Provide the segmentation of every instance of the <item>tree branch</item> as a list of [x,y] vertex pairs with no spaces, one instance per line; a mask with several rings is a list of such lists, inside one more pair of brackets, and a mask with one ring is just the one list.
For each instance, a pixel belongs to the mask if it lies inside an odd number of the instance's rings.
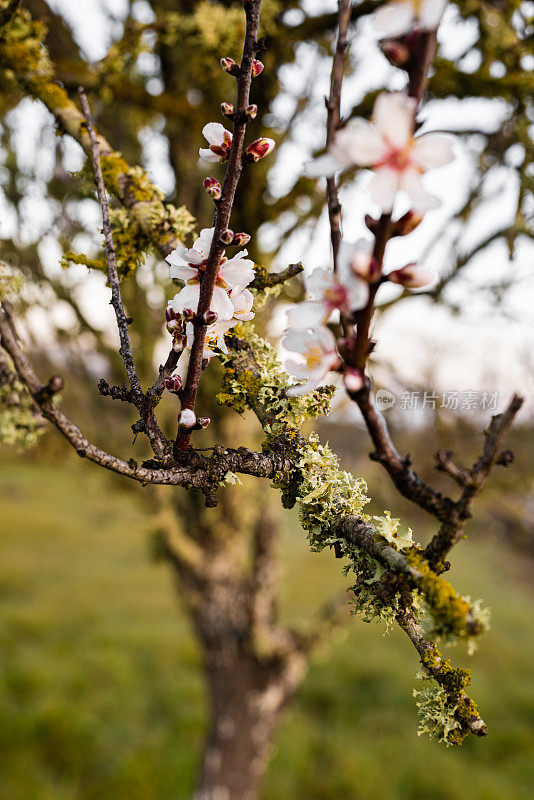
[[[246,121],[245,110],[249,104],[249,99],[253,62],[255,58],[262,0],[251,0],[244,4],[246,19],[246,27],[242,58],[237,79],[237,95],[232,143],[221,196],[214,219],[214,234],[201,285],[197,313],[193,321],[194,335],[188,371],[182,397],[182,409],[189,409],[194,411],[200,378],[202,373],[203,354],[207,323],[205,317],[210,308],[214,288],[221,259],[226,249],[219,237],[222,231],[228,228],[236,190],[243,166],[242,161],[243,146],[246,129]],[[175,452],[189,448],[191,429],[179,428],[175,444]]]

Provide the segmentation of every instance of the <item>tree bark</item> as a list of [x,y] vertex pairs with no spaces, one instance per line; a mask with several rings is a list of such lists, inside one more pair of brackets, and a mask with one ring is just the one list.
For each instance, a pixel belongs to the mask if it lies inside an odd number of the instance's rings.
[[227,658],[223,653],[208,652],[207,673],[211,714],[210,725],[194,800],[257,800],[267,764],[272,740],[285,707],[301,680],[303,672],[296,660],[294,666],[298,677],[296,682],[288,673],[288,664],[281,668],[276,664],[262,665],[252,656],[241,650]]

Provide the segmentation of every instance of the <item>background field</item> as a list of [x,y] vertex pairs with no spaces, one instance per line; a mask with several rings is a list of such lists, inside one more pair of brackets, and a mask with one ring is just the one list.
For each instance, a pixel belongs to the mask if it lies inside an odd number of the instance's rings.
[[[4,455],[0,463],[0,649],[0,730],[0,800],[184,800],[190,796],[205,722],[205,704],[198,652],[180,608],[166,566],[150,559],[150,524],[136,502],[142,488],[132,490],[72,458],[58,465]],[[493,608],[493,628],[472,660],[474,692],[491,731],[486,742],[469,738],[461,750],[447,749],[416,737],[416,713],[411,695],[417,663],[409,646],[397,632],[387,641],[378,627],[352,620],[334,650],[321,653],[281,728],[262,799],[351,800],[531,800],[534,794],[534,684],[531,677],[534,636],[530,563],[495,544],[482,544],[480,540],[458,546],[454,569],[455,586],[475,597],[483,597]],[[313,555],[294,520],[284,539],[286,583],[284,613],[294,619],[343,584],[339,566],[329,554]]]

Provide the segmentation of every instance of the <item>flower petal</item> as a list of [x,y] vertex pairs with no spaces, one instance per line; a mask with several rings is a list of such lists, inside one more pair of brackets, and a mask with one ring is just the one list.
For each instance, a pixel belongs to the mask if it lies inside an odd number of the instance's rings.
[[374,15],[374,26],[383,36],[395,38],[409,31],[413,24],[414,20],[414,11],[412,2],[392,2],[387,4],[376,11]]
[[326,289],[331,285],[334,279],[333,272],[325,270],[326,269],[316,268],[310,275],[306,277],[306,288],[308,292],[313,298],[318,300],[322,298]]
[[435,134],[429,133],[416,138],[412,153],[412,157],[415,164],[425,171],[429,169],[439,167],[450,163],[454,158],[452,137],[441,134]]
[[198,276],[198,270],[188,265],[174,265],[170,267],[170,278],[177,279],[187,281]]
[[221,145],[224,139],[225,127],[221,123],[211,122],[203,126],[202,133],[209,143],[211,145]]
[[326,310],[324,304],[317,302],[309,301],[306,301],[293,305],[287,312],[288,324],[293,328],[303,330],[314,327],[323,322],[326,314]]
[[339,131],[335,137],[331,149],[332,154],[336,160],[346,166],[354,165],[365,166],[370,166],[383,160],[387,155],[388,147],[381,132],[371,122],[361,119],[357,119],[348,123],[346,127]]
[[289,328],[284,335],[282,339],[282,344],[284,348],[293,352],[302,353],[306,353],[312,342],[313,342],[314,336],[312,332],[304,329]]
[[212,152],[210,149],[200,148],[199,151],[199,155],[201,159],[208,163],[220,163],[224,160],[222,157]]
[[209,253],[211,246],[215,229],[213,228],[208,228],[202,229],[199,236],[196,240],[193,245],[193,249],[199,253],[204,259]]
[[230,287],[239,286],[247,286],[254,278],[255,274],[253,261],[249,259],[245,259],[241,258],[237,255],[225,262],[219,270],[219,274]]
[[369,284],[363,279],[353,275],[353,277],[345,284],[347,288],[349,297],[349,303],[351,311],[359,310],[366,306],[369,296]]
[[427,30],[435,30],[439,25],[447,3],[447,0],[423,0],[422,6],[419,15],[420,25]]
[[215,286],[213,291],[212,300],[210,306],[210,310],[214,312],[218,315],[219,320],[228,320],[233,317],[234,309],[227,292],[221,287]]
[[181,378],[182,384],[185,384],[188,370],[191,353],[191,349],[187,348],[182,351],[182,352],[178,360],[177,365],[171,377],[177,376]]
[[400,188],[404,190],[412,203],[414,211],[423,212],[437,207],[441,204],[439,198],[429,193],[424,187],[419,173],[414,169],[409,169],[402,174],[400,180]]
[[373,117],[377,130],[396,148],[403,149],[412,137],[413,129],[413,122],[416,106],[415,100],[400,92],[388,93],[383,92],[378,96],[373,109]]
[[187,308],[197,311],[200,291],[200,283],[196,284],[186,284],[180,292],[175,295],[171,302],[173,308],[175,312],[180,313]]
[[387,167],[383,167],[376,171],[368,186],[372,198],[383,210],[388,212],[392,210],[395,196],[399,188],[399,173]]

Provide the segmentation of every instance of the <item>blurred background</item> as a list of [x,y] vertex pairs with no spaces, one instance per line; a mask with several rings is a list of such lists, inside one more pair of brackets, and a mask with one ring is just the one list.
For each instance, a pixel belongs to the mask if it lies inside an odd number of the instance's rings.
[[[456,163],[436,171],[427,184],[444,201],[411,236],[392,244],[388,267],[422,259],[440,275],[431,293],[406,296],[385,292],[376,327],[378,343],[373,370],[398,449],[411,454],[420,474],[450,492],[452,487],[433,468],[433,453],[440,448],[456,451],[467,464],[479,456],[484,426],[516,390],[528,398],[509,441],[516,463],[494,473],[477,503],[468,538],[455,549],[451,579],[460,593],[485,600],[493,611],[492,628],[469,660],[459,646],[450,657],[473,670],[473,691],[491,731],[487,740],[468,740],[457,750],[416,737],[417,719],[411,694],[418,665],[407,641],[353,617],[319,650],[276,738],[261,797],[332,800],[342,794],[355,800],[498,800],[533,797],[534,714],[532,589],[534,526],[532,151],[532,2],[471,1],[449,4],[439,35],[440,46],[422,129],[457,132]],[[25,434],[9,429],[0,409],[5,445],[0,450],[0,722],[1,800],[166,800],[191,797],[208,723],[203,651],[190,620],[187,591],[177,603],[174,575],[159,547],[162,505],[188,526],[193,513],[218,532],[217,548],[224,549],[227,522],[233,537],[248,543],[249,520],[229,501],[216,518],[179,498],[163,502],[154,490],[129,484],[79,461],[53,432],[46,432],[32,450],[19,450]],[[71,138],[56,136],[53,118],[40,101],[13,78],[0,54],[4,88],[1,93],[1,260],[26,279],[18,299],[26,342],[43,377],[59,371],[65,378],[62,406],[90,438],[125,457],[146,458],[147,449],[140,437],[132,444],[132,410],[97,394],[97,380],[123,381],[105,275],[95,267],[102,254],[99,211],[83,152]],[[55,75],[73,99],[80,82],[86,87],[100,130],[131,164],[141,164],[182,216],[184,233],[211,225],[212,207],[201,186],[205,171],[196,158],[204,123],[220,119],[219,102],[232,99],[233,83],[217,66],[220,56],[240,57],[242,14],[238,3],[184,0],[85,0],[25,0],[22,7],[47,26],[42,31]],[[276,158],[252,171],[239,190],[232,228],[254,234],[249,250],[257,262],[276,269],[301,259],[307,269],[330,263],[323,185],[302,176],[304,164],[324,146],[324,111],[335,32],[335,2],[264,2],[265,72],[253,85],[253,100],[261,108],[252,135],[271,135],[277,142]],[[173,292],[166,265],[115,207],[113,218],[115,241],[137,244],[137,257],[124,262],[123,294],[134,323],[132,333],[143,381],[151,383],[170,343],[163,329],[163,308]],[[294,512],[284,512],[279,528],[280,614],[283,623],[305,626],[312,610],[348,584],[331,553],[311,554]],[[346,467],[367,480],[373,514],[387,508],[413,528],[415,540],[424,544],[435,531],[427,517],[394,493],[379,466],[368,460],[369,442],[353,408],[339,398],[335,413],[318,427]],[[345,117],[369,115],[378,90],[403,87],[404,74],[389,64],[378,47],[369,14],[379,3],[361,2],[355,8],[342,110]],[[346,239],[369,238],[362,220],[369,206],[365,172],[345,175],[341,195]],[[254,422],[212,407],[206,442],[259,436]],[[284,307],[303,294],[297,280],[257,321],[274,338],[284,327]],[[263,486],[259,502],[247,484],[234,490],[242,505],[277,506],[277,493]],[[203,404],[207,408],[221,375],[212,363]],[[176,411],[173,397],[161,403],[164,424],[172,426]]]

